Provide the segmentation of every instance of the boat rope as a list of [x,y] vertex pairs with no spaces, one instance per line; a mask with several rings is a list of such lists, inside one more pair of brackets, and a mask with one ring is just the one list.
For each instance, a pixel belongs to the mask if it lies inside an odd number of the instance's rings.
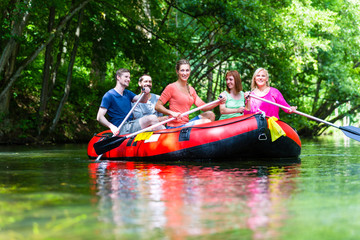
[[[235,121],[208,126],[200,126],[196,125],[190,126],[187,128],[198,129],[206,129],[211,128],[220,127],[236,123],[247,120],[254,117],[259,116],[263,117],[265,116],[261,113],[256,113],[258,114],[251,115],[248,117],[240,119]],[[178,132],[187,127],[182,127],[184,128],[174,129],[175,130],[170,129],[166,129],[166,132],[161,130],[158,132],[155,133],[158,134],[165,134]],[[106,133],[101,135],[97,134],[94,134],[94,136],[98,137],[102,137],[107,136],[105,137],[110,137],[113,135],[110,133]],[[265,140],[263,137],[261,140]]]
[[[256,116],[257,115],[262,115],[260,114],[255,114],[245,118],[241,119],[227,123],[225,123],[209,126],[199,126],[195,125],[187,127],[185,127],[178,129],[173,129],[175,130],[170,129],[166,129],[166,132],[162,132],[160,131],[155,134],[166,134],[170,133],[179,132],[183,129],[186,128],[199,129],[206,129],[211,128],[220,127],[232,124],[239,122],[244,121]],[[99,137],[103,137],[109,135],[110,137],[113,136],[109,133],[104,133],[106,134],[98,135],[100,134],[96,134],[93,136]]]

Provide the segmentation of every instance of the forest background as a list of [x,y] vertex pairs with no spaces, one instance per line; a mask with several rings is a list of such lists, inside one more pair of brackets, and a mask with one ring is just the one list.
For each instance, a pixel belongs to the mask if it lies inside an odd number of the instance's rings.
[[[145,72],[153,77],[153,92],[159,94],[166,85],[176,80],[175,64],[178,59],[185,58],[191,60],[192,70],[190,82],[204,101],[212,101],[225,89],[224,73],[229,70],[236,70],[240,72],[245,90],[250,90],[251,76],[258,67],[269,69],[271,86],[278,88],[289,104],[298,106],[298,110],[331,122],[342,121],[359,126],[360,94],[360,0],[160,0],[1,0],[0,7],[0,143],[87,142],[93,134],[105,129],[95,119],[103,94],[115,85],[114,76],[116,70],[122,67],[131,69],[132,79],[129,89],[138,94],[137,79]],[[317,136],[323,133],[328,127],[295,114],[290,115],[281,113],[281,118],[296,128],[302,137]]]

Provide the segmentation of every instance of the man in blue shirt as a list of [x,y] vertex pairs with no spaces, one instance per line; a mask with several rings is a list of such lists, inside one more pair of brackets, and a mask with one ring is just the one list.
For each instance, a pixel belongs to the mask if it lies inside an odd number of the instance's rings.
[[[132,107],[131,103],[135,102],[139,99],[140,95],[136,95],[131,91],[125,88],[129,86],[130,80],[130,70],[122,68],[116,72],[116,86],[110,90],[103,96],[101,104],[97,114],[97,120],[103,125],[107,127],[111,130],[114,135],[123,134],[127,134],[138,131],[142,129],[150,126],[155,124],[159,122],[155,115],[148,115],[138,119],[133,120],[132,116],[129,117],[126,123],[123,124],[122,128],[118,132],[118,128],[129,112]],[[150,87],[145,87],[143,91],[145,93],[140,101],[141,102],[145,103],[149,97],[150,93]],[[153,130],[165,129],[161,126]],[[107,113],[109,121],[105,116]]]

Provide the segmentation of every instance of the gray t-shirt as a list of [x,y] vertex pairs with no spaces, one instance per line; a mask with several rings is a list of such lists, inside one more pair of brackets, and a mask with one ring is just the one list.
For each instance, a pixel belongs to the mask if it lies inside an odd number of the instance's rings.
[[[155,94],[149,93],[151,94],[151,98],[146,102],[148,103],[139,103],[133,112],[134,119],[137,119],[147,115],[153,115],[151,114],[158,116],[163,116],[163,114],[158,112],[155,110],[155,106],[160,96]],[[136,103],[132,103],[132,106],[136,105],[134,104]]]

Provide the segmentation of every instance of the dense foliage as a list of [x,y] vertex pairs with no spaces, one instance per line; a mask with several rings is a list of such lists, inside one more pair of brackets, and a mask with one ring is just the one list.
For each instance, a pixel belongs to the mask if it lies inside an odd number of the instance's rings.
[[[130,89],[137,93],[136,79],[143,73],[149,73],[154,79],[153,91],[159,93],[169,83],[176,79],[174,68],[175,62],[180,58],[190,59],[192,64],[192,77],[190,82],[206,101],[213,100],[225,87],[224,75],[227,70],[237,69],[241,74],[245,90],[249,90],[252,74],[259,67],[268,68],[270,75],[271,85],[279,89],[291,105],[297,105],[299,110],[331,122],[345,120],[357,126],[357,116],[360,108],[359,87],[360,3],[355,0],[313,0],[245,1],[185,0],[181,1],[167,0],[104,0],[100,1],[86,0],[63,1],[57,0],[5,0],[0,3],[0,103],[0,141],[5,142],[88,141],[92,134],[103,129],[95,120],[102,95],[114,85],[114,72],[122,66],[131,69],[133,78]],[[282,118],[291,123],[304,136],[319,135],[329,127],[299,116],[282,114]]]

